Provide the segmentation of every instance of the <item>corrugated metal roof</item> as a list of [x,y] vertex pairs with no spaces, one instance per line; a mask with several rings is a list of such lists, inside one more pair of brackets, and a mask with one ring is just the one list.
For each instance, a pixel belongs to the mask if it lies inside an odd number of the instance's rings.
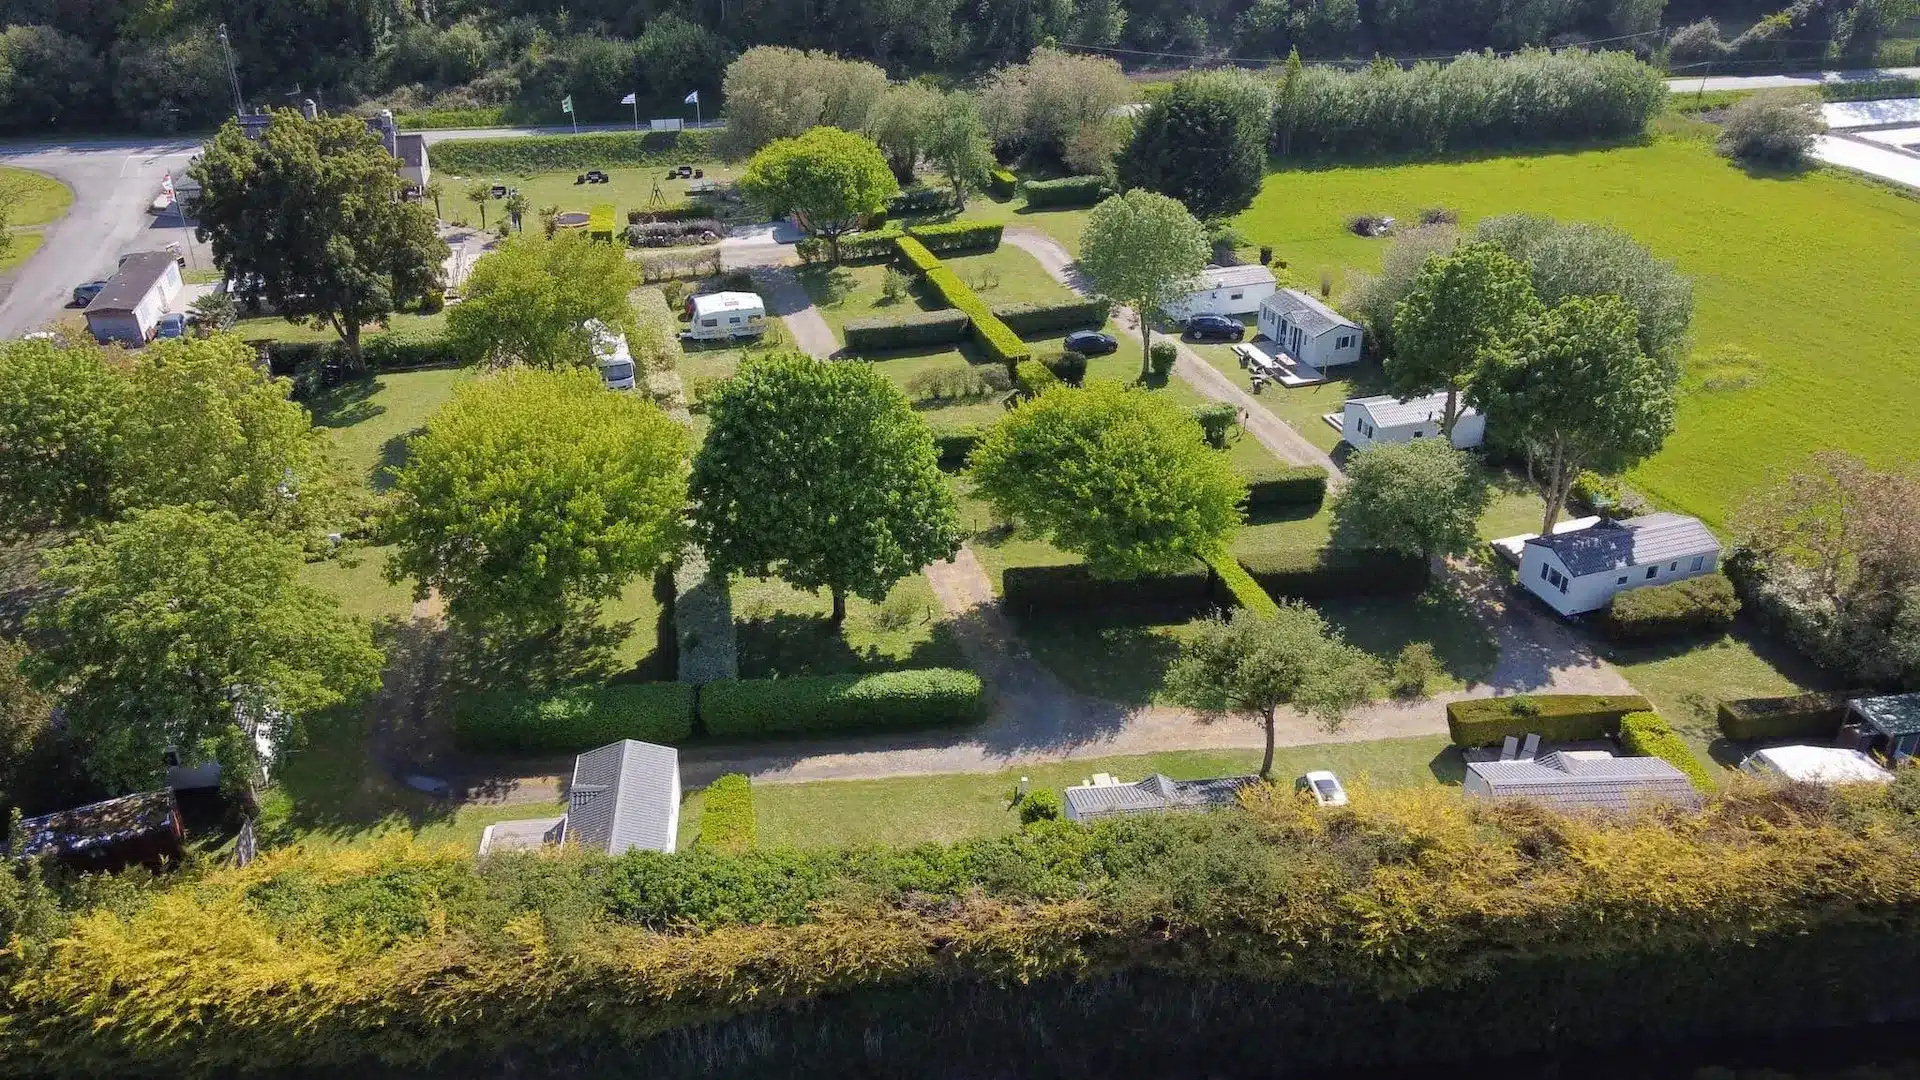
[[1158,773],[1132,784],[1075,786],[1066,789],[1064,798],[1074,818],[1084,820],[1094,817],[1237,805],[1239,789],[1260,782],[1256,776],[1238,776],[1179,781]]
[[1254,264],[1231,266],[1210,266],[1202,271],[1193,291],[1208,291],[1221,288],[1242,287],[1252,285],[1275,285],[1276,279],[1269,267]]
[[[1366,411],[1377,427],[1397,427],[1415,424],[1431,420],[1438,421],[1445,415],[1446,397],[1444,392],[1402,401],[1392,396],[1384,396],[1350,399],[1345,404],[1356,405]],[[1476,410],[1461,403],[1459,417],[1478,415]]]
[[1920,734],[1920,692],[1897,695],[1886,695],[1856,699],[1850,704],[1876,729],[1889,736]]
[[678,766],[675,748],[632,740],[625,740],[578,755],[569,791],[565,835],[568,840],[615,856],[635,848],[664,851],[673,849],[673,825],[677,809],[674,799]]
[[1699,793],[1681,770],[1659,758],[1584,758],[1556,752],[1531,760],[1469,762],[1466,769],[1484,781],[1487,791],[1474,793],[1491,798],[1531,798],[1561,809],[1593,809],[1624,810],[1652,800],[1696,807],[1701,802]]
[[1554,552],[1575,577],[1719,552],[1719,542],[1705,525],[1693,517],[1667,512],[1660,512],[1621,521],[1601,521],[1588,528],[1529,539],[1524,543],[1544,547]]
[[1335,311],[1318,299],[1296,289],[1281,289],[1263,302],[1262,307],[1272,309],[1313,337],[1336,327],[1359,329],[1358,324]]
[[87,306],[85,313],[121,311],[132,311],[164,276],[175,261],[175,257],[167,251],[150,251],[130,254],[109,279],[106,286]]

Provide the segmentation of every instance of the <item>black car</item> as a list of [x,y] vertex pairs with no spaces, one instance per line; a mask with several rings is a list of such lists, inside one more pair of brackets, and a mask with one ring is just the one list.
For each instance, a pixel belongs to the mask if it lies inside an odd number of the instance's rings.
[[1190,318],[1185,326],[1185,335],[1191,339],[1196,340],[1212,339],[1239,342],[1245,337],[1246,326],[1237,320],[1224,316],[1212,314],[1199,314]]
[[1080,331],[1068,335],[1063,343],[1065,348],[1087,356],[1093,356],[1110,354],[1116,351],[1118,346],[1115,338],[1110,335],[1096,331]]

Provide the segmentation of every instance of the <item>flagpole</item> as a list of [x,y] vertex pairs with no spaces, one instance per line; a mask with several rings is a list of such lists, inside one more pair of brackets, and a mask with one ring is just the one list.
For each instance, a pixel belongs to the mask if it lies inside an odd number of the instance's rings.
[[634,97],[633,110],[633,125],[635,130],[638,131],[637,114],[637,92]]

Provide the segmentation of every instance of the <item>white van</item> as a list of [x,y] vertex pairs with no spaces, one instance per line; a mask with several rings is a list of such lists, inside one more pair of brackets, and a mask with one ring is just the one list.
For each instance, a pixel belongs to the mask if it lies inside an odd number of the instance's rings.
[[585,326],[593,341],[593,349],[604,384],[610,390],[630,390],[635,388],[637,368],[630,354],[628,341],[624,333],[611,330],[598,320],[590,320]]
[[690,299],[691,313],[690,327],[683,336],[695,340],[710,340],[743,337],[757,337],[764,333],[766,312],[763,301],[756,293],[728,291],[696,296]]

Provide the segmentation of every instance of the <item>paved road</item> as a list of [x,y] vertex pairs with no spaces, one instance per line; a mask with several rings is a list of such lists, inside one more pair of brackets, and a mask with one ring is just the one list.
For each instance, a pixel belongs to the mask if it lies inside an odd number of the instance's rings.
[[1901,78],[1920,78],[1920,67],[1891,68],[1744,76],[1679,77],[1667,80],[1669,89],[1677,93],[1698,91],[1703,87],[1709,91],[1752,90],[1818,86],[1824,83],[1865,82]]

